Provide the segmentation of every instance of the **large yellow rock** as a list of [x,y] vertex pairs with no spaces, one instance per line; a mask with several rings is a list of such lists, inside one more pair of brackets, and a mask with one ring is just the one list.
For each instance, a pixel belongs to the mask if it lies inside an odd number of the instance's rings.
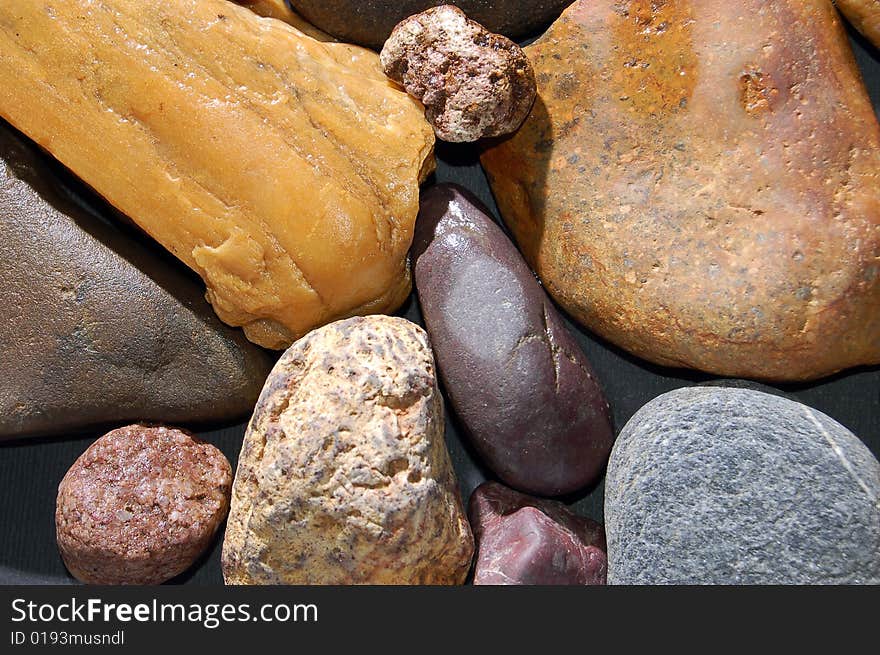
[[432,168],[433,135],[418,104],[386,80],[373,53],[341,44],[321,43],[276,20],[265,19],[224,0],[67,0],[62,2],[22,1],[0,2],[0,115],[28,134],[205,279],[211,304],[224,322],[243,326],[249,339],[267,347],[282,348],[312,328],[341,317],[394,310],[410,292],[410,278],[406,257],[417,211],[419,182]]

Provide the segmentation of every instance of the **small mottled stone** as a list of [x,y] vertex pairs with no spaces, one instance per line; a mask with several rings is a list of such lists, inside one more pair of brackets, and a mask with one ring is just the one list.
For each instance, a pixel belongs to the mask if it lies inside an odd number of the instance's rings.
[[573,513],[562,503],[530,497],[493,482],[487,482],[476,489],[470,499],[469,515],[477,546],[474,585],[605,585],[607,563],[604,530],[599,523]]
[[230,463],[218,449],[178,429],[133,425],[112,431],[94,442],[75,462],[59,485],[55,519],[58,545],[67,569],[79,580],[91,584],[116,585],[149,585],[163,583],[188,569],[209,546],[228,511],[232,474]]
[[[402,20],[429,8],[445,4],[444,0],[291,0],[291,3],[300,14],[316,26],[346,42],[356,43],[378,50],[398,23]],[[572,0],[458,0],[454,3],[475,20],[492,31],[513,38],[528,36],[554,19]]]
[[439,139],[451,142],[473,142],[485,137],[501,136],[515,131],[526,118],[535,99],[536,91],[534,72],[526,56],[518,46],[507,38],[488,31],[455,6],[444,5],[408,18],[396,26],[381,52],[380,59],[384,72],[424,104],[427,117]]
[[505,483],[520,490],[546,497],[573,492],[595,481],[605,465],[614,438],[608,404],[584,352],[510,240],[467,191],[452,185],[437,185],[423,193],[412,253],[416,285],[425,325],[434,348],[446,393],[456,414],[483,460]]
[[[70,190],[35,146],[0,120],[0,308],[0,439],[35,435],[66,434],[95,426],[142,420],[192,424],[236,421],[250,413],[272,364],[268,354],[247,341],[241,331],[223,325],[204,298],[204,289],[175,262],[108,221],[109,209],[81,187]],[[90,204],[73,201],[74,194]]]
[[241,453],[223,550],[223,571],[226,584],[462,584],[469,570],[474,546],[445,444],[442,400],[436,382],[433,359],[425,332],[400,317],[373,316],[336,322],[310,333],[286,351],[270,376],[247,431]]
[[786,398],[741,388],[699,387],[682,389],[662,395],[642,408],[623,429],[613,449],[606,478],[605,509],[609,564],[608,582],[615,584],[880,584],[880,464],[856,436],[823,413]]

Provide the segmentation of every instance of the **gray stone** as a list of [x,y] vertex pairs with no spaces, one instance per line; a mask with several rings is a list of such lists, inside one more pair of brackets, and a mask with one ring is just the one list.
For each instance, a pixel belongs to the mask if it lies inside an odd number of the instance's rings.
[[241,331],[222,324],[204,298],[204,288],[175,262],[106,220],[107,206],[88,207],[75,201],[34,145],[0,120],[0,354],[0,439],[72,433],[101,425],[137,421],[151,421],[196,424],[234,422],[250,413],[271,367],[269,354],[248,342]]
[[608,545],[608,584],[879,584],[880,576],[880,464],[857,437],[823,413],[788,399],[747,389],[702,387],[681,389],[660,396],[641,409],[623,429],[613,449],[606,478],[605,517]]
[[[398,22],[431,7],[447,4],[444,0],[291,0],[291,4],[296,11],[319,28],[344,41],[367,46],[378,50]],[[572,0],[459,0],[453,3],[467,13],[469,17],[492,31],[513,38],[526,36],[555,19]]]

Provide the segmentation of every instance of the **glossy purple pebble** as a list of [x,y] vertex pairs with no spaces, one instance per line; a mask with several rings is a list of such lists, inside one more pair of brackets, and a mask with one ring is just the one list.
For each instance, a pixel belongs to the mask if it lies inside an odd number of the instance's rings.
[[504,483],[523,491],[544,496],[568,494],[592,483],[600,476],[614,440],[608,404],[583,351],[563,323],[562,318],[511,241],[468,192],[454,185],[438,185],[423,193],[413,248],[415,280],[426,328],[434,348],[444,389],[453,409],[485,463]]
[[474,585],[602,585],[606,584],[607,562],[604,530],[601,524],[574,514],[561,503],[529,497],[490,481],[478,487],[470,498],[469,516],[477,544],[477,550]]

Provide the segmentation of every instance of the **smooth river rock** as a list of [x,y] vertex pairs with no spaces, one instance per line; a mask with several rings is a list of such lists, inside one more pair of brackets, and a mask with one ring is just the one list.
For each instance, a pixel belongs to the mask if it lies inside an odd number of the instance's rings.
[[250,412],[272,365],[267,353],[249,343],[241,332],[221,324],[204,298],[202,285],[179,269],[176,261],[146,248],[80,204],[76,205],[35,146],[0,120],[0,305],[3,309],[0,338],[0,438],[67,433],[102,424],[141,420],[166,421],[185,424],[239,420]]
[[880,584],[880,463],[856,436],[823,413],[786,398],[741,388],[699,387],[672,391],[647,404],[630,420],[617,439],[608,467],[605,492],[605,526],[608,535],[609,584]]
[[494,482],[486,482],[476,489],[469,500],[469,515],[477,546],[474,585],[605,585],[607,563],[604,530],[599,523],[573,513],[562,503],[526,496]]
[[537,72],[538,98],[530,116],[514,137],[496,144],[481,157],[504,220],[549,292],[582,324],[639,356],[663,365],[696,368],[726,376],[779,380],[812,380],[855,365],[880,363],[880,131],[838,15],[828,0],[722,1],[581,0],[573,4],[540,40],[525,50]]
[[474,544],[444,440],[443,404],[436,382],[433,357],[424,330],[400,317],[372,316],[339,321],[314,331],[293,345],[280,359],[267,382],[245,436],[235,480],[222,557],[226,584],[463,584],[470,567]]
[[614,438],[608,404],[585,355],[511,241],[487,215],[473,195],[454,185],[438,185],[423,192],[412,253],[417,290],[424,320],[434,350],[447,397],[481,458],[505,483],[520,490],[546,497],[571,493],[595,481],[605,465]]
[[301,15],[321,29],[345,41],[359,44],[379,50],[397,23],[428,8],[449,4],[454,4],[467,13],[469,17],[493,32],[516,38],[526,36],[552,21],[571,0],[459,0],[453,3],[449,3],[444,0],[292,0],[291,4]]

